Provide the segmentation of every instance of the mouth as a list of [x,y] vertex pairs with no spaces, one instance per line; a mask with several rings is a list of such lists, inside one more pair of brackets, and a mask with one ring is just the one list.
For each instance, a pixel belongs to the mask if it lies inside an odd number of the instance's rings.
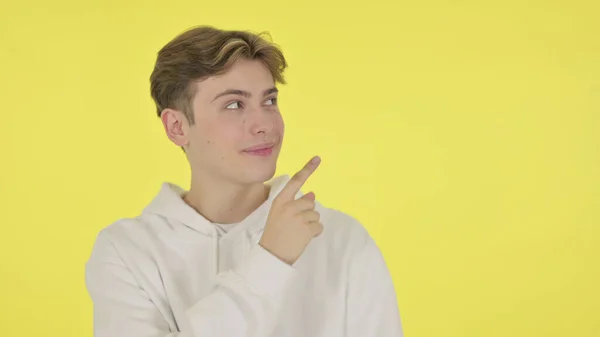
[[277,143],[274,142],[270,143],[265,143],[250,147],[242,151],[244,153],[254,156],[266,157],[271,155],[276,144]]

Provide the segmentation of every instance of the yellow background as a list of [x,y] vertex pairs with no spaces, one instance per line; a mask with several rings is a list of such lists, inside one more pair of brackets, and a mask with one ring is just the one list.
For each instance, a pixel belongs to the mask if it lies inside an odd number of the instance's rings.
[[595,1],[367,1],[168,1],[3,1],[0,5],[0,336],[91,336],[92,310],[84,284],[84,265],[98,231],[118,218],[138,214],[166,179],[187,186],[189,174],[184,156],[163,134],[150,99],[148,78],[158,49],[179,32],[196,24],[270,32],[289,60],[288,85],[281,88],[281,105],[288,127],[279,173],[293,173],[314,153],[321,155],[324,163],[308,185],[326,205],[346,211],[362,221],[379,244],[389,264],[396,285],[406,337],[600,336],[600,5]]

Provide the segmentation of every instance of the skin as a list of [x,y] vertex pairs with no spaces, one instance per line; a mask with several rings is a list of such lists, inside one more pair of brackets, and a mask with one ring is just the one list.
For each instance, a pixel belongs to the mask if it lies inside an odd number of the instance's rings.
[[[196,90],[192,104],[195,123],[189,124],[183,112],[173,109],[165,109],[160,116],[168,138],[175,144],[184,148],[191,168],[191,188],[184,198],[187,203],[211,222],[226,224],[241,222],[268,198],[269,188],[264,184],[274,176],[284,134],[284,122],[277,105],[277,92],[274,80],[267,67],[260,60],[238,60],[224,75],[213,76],[196,83]],[[310,240],[321,233],[322,227],[319,221],[319,215],[315,210],[314,193],[309,193],[295,201],[294,196],[318,166],[321,160],[317,156],[293,176],[273,203],[260,245],[287,263],[293,264],[303,251]],[[251,155],[245,150],[261,144],[272,144],[272,153],[267,156]]]

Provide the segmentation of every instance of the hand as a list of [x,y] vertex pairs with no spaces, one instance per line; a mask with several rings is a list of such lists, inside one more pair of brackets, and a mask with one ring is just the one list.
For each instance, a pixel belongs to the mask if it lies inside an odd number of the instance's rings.
[[295,196],[307,180],[320,164],[320,157],[315,157],[295,174],[273,201],[267,220],[264,232],[259,243],[262,247],[283,261],[291,265],[301,256],[310,241],[321,234],[323,230],[319,214],[315,209],[315,195],[311,192],[296,200]]

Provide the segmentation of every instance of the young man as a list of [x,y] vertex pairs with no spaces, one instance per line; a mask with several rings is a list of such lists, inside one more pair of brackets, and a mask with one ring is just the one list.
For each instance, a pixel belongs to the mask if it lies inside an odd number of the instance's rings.
[[258,35],[240,31],[226,31],[204,26],[185,31],[161,49],[151,78],[151,92],[168,139],[185,150],[191,169],[191,186],[187,191],[171,183],[164,183],[156,197],[137,217],[118,221],[100,231],[86,267],[86,284],[94,305],[94,336],[102,337],[401,337],[402,331],[394,287],[380,251],[363,226],[352,217],[316,202],[314,193],[303,194],[300,189],[320,163],[319,157],[313,158],[294,175],[273,178],[284,135],[284,124],[277,103],[277,83],[285,83],[283,77],[286,61],[279,48]]

